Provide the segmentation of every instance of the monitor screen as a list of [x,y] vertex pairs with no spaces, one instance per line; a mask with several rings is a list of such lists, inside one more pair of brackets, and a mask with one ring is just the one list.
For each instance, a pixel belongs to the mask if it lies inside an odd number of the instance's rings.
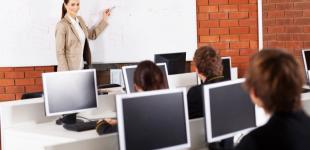
[[190,139],[188,118],[187,109],[187,104],[185,88],[182,89],[162,90],[142,92],[124,95],[117,95],[116,101],[117,107],[118,129],[119,133],[120,149],[134,150],[143,149],[147,150],[168,148],[172,149],[190,147]]
[[42,76],[43,80],[43,86],[44,96],[46,115],[49,116],[59,115],[66,114],[75,113],[97,107],[97,89],[96,74],[94,69],[89,70],[67,71],[61,72],[45,73],[44,72]]
[[310,68],[310,49],[304,49],[306,50],[302,50],[302,55],[303,61],[305,72],[305,74],[307,78],[308,84],[310,79],[309,76],[308,71]]
[[[134,74],[135,70],[137,67],[137,65],[134,65],[130,66],[126,66],[122,67],[123,74],[124,78],[125,85],[126,87],[126,91],[127,93],[131,93],[135,92],[134,85]],[[156,65],[159,67],[163,74],[167,84],[167,87],[169,87],[168,82],[167,68],[165,63],[157,63]]]
[[250,130],[256,127],[255,106],[251,101],[249,96],[247,92],[243,89],[242,84],[244,83],[244,79],[239,79],[232,81],[227,81],[213,84],[205,85],[204,88],[205,112],[205,117],[206,133],[208,142],[213,142],[232,137],[237,134],[243,132]]
[[167,64],[168,72],[169,75],[176,74],[185,73],[186,63],[186,52],[180,52],[182,53],[178,53],[160,54],[156,54],[155,57],[155,62],[158,63],[165,63]]
[[222,58],[223,73],[224,79],[225,81],[230,80],[231,80],[231,58],[229,57],[222,57],[221,60]]

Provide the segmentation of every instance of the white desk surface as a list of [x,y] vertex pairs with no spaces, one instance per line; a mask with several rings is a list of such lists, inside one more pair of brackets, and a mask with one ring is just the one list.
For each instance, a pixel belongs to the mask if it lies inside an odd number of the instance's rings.
[[[105,139],[110,141],[106,144],[110,146],[110,149],[117,149],[117,133],[103,135],[101,136],[98,135],[95,130],[92,130],[80,132],[69,131],[65,129],[61,126],[55,124],[55,120],[47,122],[41,123],[35,123],[34,121],[26,122],[28,121],[22,122],[19,121],[15,124],[11,124],[10,126],[6,126],[4,130],[1,130],[2,134],[2,139],[5,135],[5,137],[2,142],[2,147],[5,142],[6,147],[1,150],[22,150],[26,149],[37,150],[41,150],[48,146],[52,147],[51,150],[53,150],[53,145],[60,145],[67,143],[73,143],[70,145],[65,147],[79,146],[81,142],[85,145],[82,141],[96,141],[98,144],[98,140]],[[14,109],[20,109],[21,112],[32,112],[27,115],[33,115],[33,111],[25,108],[29,106],[36,106],[42,105],[43,101],[42,99],[35,99],[28,101],[19,101],[7,102],[0,104],[0,108],[4,107],[15,106]],[[192,149],[208,149],[200,144],[204,143],[204,128],[202,123],[195,123],[191,128],[191,134],[195,135],[200,134],[199,136],[196,136],[194,141],[196,144],[191,145],[197,147]],[[88,112],[81,113],[81,115],[90,119],[93,119],[105,117],[112,118],[116,116],[114,112],[110,112],[108,111],[103,114],[98,114],[97,115],[98,111],[87,113]],[[307,111],[310,115],[310,93],[303,93],[301,97],[303,101],[306,113]],[[100,110],[115,110],[114,103],[112,99],[107,100],[103,99],[100,102],[109,103],[109,108]],[[13,118],[15,114],[7,110],[3,111]],[[3,124],[3,121],[12,121],[9,119],[3,119],[1,124]],[[42,111],[45,110],[41,108],[36,111]],[[102,147],[102,143],[99,143],[99,149],[101,145]],[[21,106],[24,108],[15,108]],[[201,147],[203,148],[198,148],[197,145]],[[100,96],[102,98],[105,98]]]
[[[94,145],[94,147],[100,147],[97,145],[101,145],[104,150],[104,146],[111,147],[108,149],[118,149],[117,143],[118,139],[117,133],[108,134],[102,135],[98,135],[95,130],[91,130],[80,132],[69,131],[65,129],[60,125],[56,125],[55,122],[50,122],[46,123],[36,124],[32,123],[18,124],[7,129],[1,134],[5,134],[7,139],[11,141],[6,144],[12,144],[5,147],[8,149],[20,150],[25,149],[26,144],[27,149],[36,150],[42,150],[46,148],[49,149],[66,149],[69,147],[74,147],[78,146],[80,142],[87,141],[83,145]],[[191,125],[192,149],[198,149],[197,147],[203,148],[204,144],[204,136],[203,119],[198,119],[194,120],[191,120]],[[106,145],[102,145],[99,139],[105,139],[110,142],[105,141]],[[92,141],[97,141],[96,143],[92,143]],[[81,149],[79,145],[78,149]]]
[[80,132],[69,131],[63,128],[62,125],[56,125],[56,123],[54,122],[48,122],[50,123],[36,124],[23,124],[25,125],[20,124],[14,127],[9,128],[5,131],[8,132],[12,132],[21,133],[25,135],[28,134],[29,136],[28,135],[29,138],[38,139],[43,138],[47,136],[52,137],[62,138],[70,140],[79,140],[87,138],[97,137],[98,135],[95,130],[91,130]]
[[[91,138],[98,137],[98,135],[95,130],[91,130],[80,132],[71,131],[64,129],[62,125],[57,125],[55,121],[50,122],[37,124],[33,123],[29,123],[19,124],[11,127],[6,130],[9,131],[20,132],[26,134],[28,134],[27,133],[32,136],[39,136],[37,137],[43,136],[43,137],[48,135],[50,137],[65,138],[74,140],[78,140]],[[98,115],[91,118],[97,118],[95,117],[102,118],[112,118],[116,117],[116,113],[114,112],[106,112],[108,113],[102,115]],[[86,117],[88,116],[86,115],[82,115]]]
[[[57,117],[45,117],[43,98],[35,99],[21,101],[17,101],[0,104],[1,122],[1,130],[2,150],[22,150],[26,149],[37,150],[63,150],[72,149],[81,150],[88,149],[88,147],[93,150],[102,150],[100,149],[111,150],[118,149],[118,141],[117,133],[99,136],[94,129],[92,130],[80,132],[68,131],[61,126],[54,124]],[[115,117],[115,99],[108,95],[108,96],[99,96],[99,108],[96,110],[80,113],[79,115],[90,119],[106,117],[111,118]],[[191,125],[192,149],[197,149],[205,146],[203,122],[201,118],[197,120],[191,120],[192,124]]]
[[[114,141],[117,141],[116,133],[101,135],[97,134],[96,130],[90,130],[79,132],[71,131],[64,129],[62,125],[56,125],[55,121],[51,121],[53,122],[39,123],[40,124],[34,123],[21,123],[17,124],[5,129],[1,134],[5,137],[5,145],[3,150],[20,150],[24,149],[39,150],[43,150],[47,146],[54,145],[71,142],[75,142],[92,139],[108,137],[114,135]],[[115,117],[115,112],[114,115],[113,116],[111,112],[108,116]]]

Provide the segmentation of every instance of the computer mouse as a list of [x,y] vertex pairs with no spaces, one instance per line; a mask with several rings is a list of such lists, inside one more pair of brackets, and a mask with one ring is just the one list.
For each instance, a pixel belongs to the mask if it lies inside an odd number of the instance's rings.
[[58,125],[62,125],[63,124],[63,120],[64,119],[60,118],[56,120],[56,124]]
[[109,133],[113,133],[117,131],[117,127],[116,125],[112,125],[107,122],[108,121],[103,120],[101,122],[100,120],[97,124],[96,128],[96,132],[100,135]]

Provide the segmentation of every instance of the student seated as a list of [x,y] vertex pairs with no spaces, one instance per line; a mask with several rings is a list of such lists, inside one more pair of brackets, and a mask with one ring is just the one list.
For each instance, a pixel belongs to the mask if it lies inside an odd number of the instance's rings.
[[306,150],[310,149],[310,119],[303,110],[302,107],[301,97],[302,87],[305,81],[301,67],[295,58],[290,54],[281,50],[271,49],[264,49],[252,57],[249,66],[245,84],[251,98],[252,102],[261,107],[268,113],[271,115],[270,120],[264,125],[254,130],[243,138],[236,148],[238,150],[264,150],[268,149],[273,150],[277,149],[280,150]]
[[200,85],[195,86],[189,89],[187,96],[188,102],[188,107],[189,117],[190,119],[203,117],[204,116],[203,111],[203,85],[205,84],[209,84],[224,81],[224,77],[222,74],[223,70],[221,57],[220,57],[212,47],[204,46],[197,49],[194,55],[193,61],[195,68],[198,73],[198,75],[202,82],[202,84]]
[[[221,58],[212,47],[206,46],[204,46],[197,49],[194,55],[193,61],[198,75],[202,82],[202,84],[190,88],[187,94],[189,118],[192,119],[197,118],[204,117],[203,89],[203,85],[208,84],[224,81],[222,61]],[[208,144],[209,150],[228,150],[233,149],[233,138],[229,138],[218,142],[210,143]]]
[[[143,61],[139,63],[134,73],[134,79],[135,91],[139,92],[146,91],[157,90],[162,89],[166,89],[168,88],[165,77],[160,69],[157,65],[150,61]],[[115,119],[105,119],[103,120],[98,122],[98,125],[105,125],[100,122],[102,122],[107,123],[113,126],[117,125],[117,120]]]
[[165,82],[168,80],[166,80],[164,75],[160,69],[157,65],[150,61],[146,60],[139,63],[134,73],[134,84],[135,90],[139,92],[142,91],[147,91],[163,89],[167,89],[168,87],[168,83]]

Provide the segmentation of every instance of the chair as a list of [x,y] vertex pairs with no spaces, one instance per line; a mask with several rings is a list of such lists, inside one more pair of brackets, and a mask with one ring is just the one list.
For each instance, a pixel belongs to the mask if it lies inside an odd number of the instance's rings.
[[43,96],[43,92],[33,92],[31,93],[24,93],[21,98],[22,99],[38,98]]

